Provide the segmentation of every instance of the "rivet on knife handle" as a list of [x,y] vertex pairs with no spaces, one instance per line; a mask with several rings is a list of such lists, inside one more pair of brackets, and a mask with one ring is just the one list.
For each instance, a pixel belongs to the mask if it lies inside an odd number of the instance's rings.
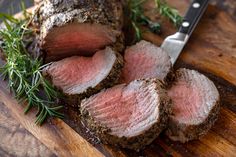
[[202,16],[206,9],[209,3],[209,0],[194,0],[188,10],[185,16],[178,32],[177,32],[173,35],[167,37],[164,41],[161,46],[162,49],[168,53],[171,58],[172,65],[173,64],[174,64],[188,40]]
[[194,0],[191,5],[184,18],[181,26],[179,30],[180,33],[182,33],[186,34],[191,35],[196,26],[201,18],[207,7],[209,2],[209,0]]

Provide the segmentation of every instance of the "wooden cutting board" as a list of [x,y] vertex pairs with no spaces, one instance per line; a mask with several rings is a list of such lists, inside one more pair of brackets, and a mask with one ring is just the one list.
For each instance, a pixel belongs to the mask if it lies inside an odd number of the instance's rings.
[[[7,89],[6,82],[0,81],[0,99],[7,107],[10,111],[13,117],[18,121],[37,138],[58,156],[63,156],[67,157],[74,156],[89,156],[93,157],[106,156],[119,156],[123,157],[130,156],[146,156],[150,157],[163,156],[225,156],[236,156],[236,22],[226,13],[214,7],[210,6],[180,57],[175,67],[185,67],[198,70],[204,73],[212,79],[216,84],[221,94],[222,104],[219,119],[209,133],[200,139],[183,144],[169,140],[164,134],[158,138],[149,146],[145,149],[137,153],[132,151],[115,148],[97,143],[95,148],[81,136],[76,132],[80,132],[79,127],[71,119],[67,117],[64,121],[57,119],[51,119],[41,127],[34,125],[34,113],[33,111],[26,115],[23,114],[23,107],[19,105]],[[146,31],[143,37],[159,46],[165,37],[175,32],[175,28],[167,21],[162,19],[164,24],[163,27],[163,33],[159,36]],[[179,9],[183,15],[189,4],[189,0],[175,1],[169,0],[169,3]],[[145,5],[147,9],[146,13],[153,19],[157,19],[154,12],[149,9],[153,7],[152,2]],[[71,128],[72,126],[76,131]]]

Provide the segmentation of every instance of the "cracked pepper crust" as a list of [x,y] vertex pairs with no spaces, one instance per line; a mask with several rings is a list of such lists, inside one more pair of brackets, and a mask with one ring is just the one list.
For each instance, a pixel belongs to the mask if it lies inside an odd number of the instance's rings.
[[[151,143],[152,141],[158,137],[162,130],[166,128],[169,118],[169,116],[171,112],[171,101],[169,97],[167,95],[164,89],[162,89],[163,85],[163,84],[156,80],[155,79],[156,84],[156,88],[159,92],[161,103],[160,101],[159,108],[159,116],[155,124],[149,129],[145,131],[139,135],[132,137],[129,138],[125,137],[119,138],[121,137],[115,136],[110,134],[111,130],[105,126],[100,124],[100,123],[95,121],[88,111],[85,109],[81,109],[81,114],[88,127],[98,135],[103,142],[103,143],[110,144],[124,148],[132,149],[134,150],[138,150],[143,148],[147,145]],[[144,80],[148,82],[151,80]]]
[[47,41],[47,36],[50,36],[50,32],[55,28],[65,26],[69,24],[76,23],[89,23],[94,24],[92,23],[104,25],[113,30],[116,36],[116,42],[109,46],[113,47],[119,52],[123,51],[124,45],[124,36],[122,31],[123,23],[123,9],[120,1],[116,0],[79,0],[75,0],[77,1],[71,0],[45,0],[40,8],[36,18],[35,19],[36,23],[41,26],[40,31],[39,40],[39,44],[44,50],[44,46]]
[[[118,53],[116,53],[116,61],[115,61],[112,69],[107,77],[97,85],[93,88],[92,87],[88,88],[87,89],[87,90],[82,93],[74,95],[72,95],[64,93],[64,97],[67,104],[71,106],[76,107],[80,106],[80,104],[81,100],[99,92],[101,90],[105,88],[109,88],[119,82],[118,81],[120,77],[122,68],[123,68],[123,60],[122,56]],[[52,79],[50,75],[45,71],[45,77],[52,82]],[[63,93],[62,90],[63,89],[57,88],[59,91],[59,92]]]
[[[170,117],[169,124],[167,129],[166,132],[165,132],[168,137],[174,141],[179,141],[183,143],[187,142],[191,140],[198,139],[202,136],[206,134],[214,124],[218,117],[220,109],[220,96],[217,101],[214,105],[214,106],[209,113],[207,117],[202,123],[194,125],[184,124],[178,122]],[[181,68],[174,74],[175,75],[172,80],[172,85],[175,79],[176,81],[178,77],[182,77]],[[171,89],[171,85],[167,87]],[[182,70],[186,70],[187,69],[182,69]]]

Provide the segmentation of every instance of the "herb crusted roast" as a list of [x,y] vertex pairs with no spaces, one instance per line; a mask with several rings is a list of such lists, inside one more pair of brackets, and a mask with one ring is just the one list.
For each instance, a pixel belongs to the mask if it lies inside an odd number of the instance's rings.
[[46,52],[46,62],[58,60],[67,57],[75,55],[92,56],[97,50],[103,49],[107,46],[113,46],[119,50],[123,49],[123,35],[121,30],[123,25],[122,6],[120,2],[116,0],[45,0],[40,10],[39,15],[39,21],[41,22],[40,37],[39,36],[41,48]]
[[162,84],[155,79],[150,80],[136,80],[127,85],[125,84],[118,85],[106,90],[99,93],[89,98],[82,101],[81,106],[81,112],[85,120],[90,128],[95,131],[104,142],[135,150],[139,149],[152,142],[166,126],[168,120],[168,116],[170,112],[170,100],[167,96],[166,91],[162,88]]
[[121,83],[122,82],[123,82],[127,83],[133,80],[138,79],[153,78],[157,78],[162,81],[166,81],[168,74],[171,72],[172,68],[172,64],[170,58],[167,53],[160,48],[151,43],[148,42],[143,40],[135,45],[130,47],[126,49],[124,57],[125,62],[124,69],[122,73]]
[[183,69],[179,69],[176,73],[176,79],[171,88],[169,89],[168,94],[172,100],[173,104],[173,114],[170,119],[170,123],[166,132],[170,139],[175,141],[186,142],[190,140],[196,139],[207,132],[215,122],[218,116],[220,106],[219,103],[219,93],[213,82],[211,81],[205,76],[196,71],[192,70]]
[[56,62],[52,62],[50,65],[43,69],[43,74],[50,79],[54,86],[61,90],[65,94],[69,101],[70,105],[74,106],[79,104],[80,100],[91,95],[96,93],[100,91],[101,89],[109,87],[115,84],[119,80],[121,72],[123,65],[123,60],[120,54],[116,53],[109,47],[104,50],[99,51],[92,57],[87,57],[75,56],[64,59]]

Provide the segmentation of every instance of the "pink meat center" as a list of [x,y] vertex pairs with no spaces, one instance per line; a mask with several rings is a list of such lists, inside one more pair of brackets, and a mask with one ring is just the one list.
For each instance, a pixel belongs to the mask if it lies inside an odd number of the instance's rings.
[[62,56],[74,55],[78,54],[79,55],[84,55],[88,56],[93,54],[98,50],[116,41],[116,34],[111,28],[97,24],[71,24],[69,25],[57,28],[54,28],[54,30],[48,34],[44,47],[47,51],[47,55],[49,56],[58,55],[64,57]]
[[51,75],[52,79],[54,85],[62,89],[64,93],[73,94],[78,94],[81,92],[85,91],[87,88],[96,86],[100,82],[109,74],[112,68],[116,58],[114,53],[112,53],[110,49],[105,49],[107,50],[97,52],[93,57],[76,57],[78,56],[67,58],[63,60],[53,63],[48,70],[48,73]]
[[130,137],[137,135],[143,132],[151,127],[157,121],[159,114],[158,106],[159,102],[159,97],[156,92],[155,86],[150,86],[152,85],[142,87],[138,85],[136,86],[131,85],[131,86],[124,87],[124,85],[120,85],[101,93],[94,97],[90,99],[89,103],[84,103],[83,105],[91,114],[95,119],[97,121],[106,126],[112,130],[112,134],[121,137],[123,136]]
[[152,44],[145,41],[142,41],[137,44],[127,49],[125,53],[125,64],[124,69],[122,75],[122,81],[126,83],[128,83],[136,79],[155,78],[157,78],[161,80],[164,80],[170,70],[171,64],[170,59],[166,52]]
[[168,92],[168,94],[171,98],[173,102],[173,107],[174,119],[175,119],[180,122],[187,123],[191,123],[191,122],[200,120],[204,117],[201,117],[201,112],[204,112],[204,107],[202,103],[203,103],[201,96],[199,92],[200,90],[195,87],[192,86],[186,82],[182,81],[180,81],[176,83],[178,84],[173,85],[173,86]]
[[[130,56],[131,54],[125,57],[130,59],[130,62],[127,62],[127,65],[124,65],[129,68],[125,68],[124,75],[124,76],[127,75],[129,76],[129,78],[128,82],[133,80],[136,79],[151,77],[155,76],[155,71],[156,67],[155,65],[156,63],[155,58],[153,58],[147,55],[144,54],[146,53],[134,53],[136,54],[132,54],[132,56]],[[142,66],[142,68],[139,67]]]

